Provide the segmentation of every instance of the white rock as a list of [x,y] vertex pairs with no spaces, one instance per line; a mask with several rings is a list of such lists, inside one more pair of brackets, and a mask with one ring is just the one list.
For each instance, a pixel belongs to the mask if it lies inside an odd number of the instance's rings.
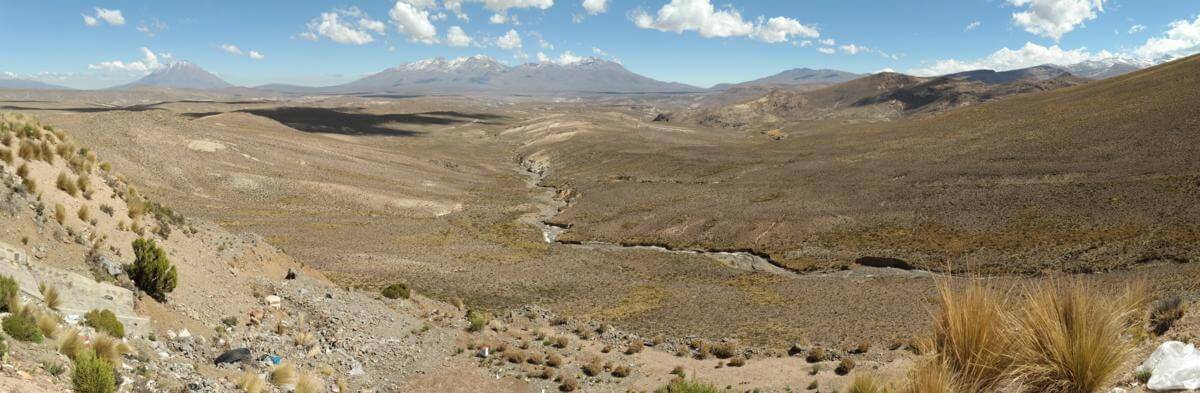
[[183,329],[182,329],[177,333],[176,338],[181,339],[190,339],[192,336],[189,330],[185,328]]
[[264,300],[268,306],[268,307],[277,308],[281,307],[281,303],[282,299],[278,296],[274,295],[270,295],[266,297],[265,296]]
[[1179,390],[1193,390],[1200,389],[1200,352],[1193,345],[1175,341],[1169,341],[1161,345],[1137,370],[1151,372],[1151,377],[1147,383],[1147,388],[1156,391]]

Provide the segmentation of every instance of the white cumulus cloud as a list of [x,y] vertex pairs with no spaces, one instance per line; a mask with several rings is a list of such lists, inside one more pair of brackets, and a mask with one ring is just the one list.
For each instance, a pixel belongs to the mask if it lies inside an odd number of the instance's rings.
[[606,12],[608,7],[608,0],[582,0],[582,6],[586,11],[590,15],[597,15]]
[[981,59],[965,61],[953,59],[938,60],[932,65],[911,70],[910,73],[920,76],[928,76],[941,75],[977,69],[990,69],[1000,71],[1004,71],[1048,64],[1067,65],[1088,61],[1116,57],[1112,52],[1102,51],[1093,53],[1084,48],[1069,50],[1062,49],[1057,45],[1046,47],[1028,41],[1023,47],[1017,49],[1003,48]]
[[502,49],[511,50],[520,50],[523,46],[522,39],[517,31],[511,29],[503,36],[496,39],[496,45]]
[[774,17],[763,23],[761,17],[755,31],[752,35],[755,38],[768,43],[775,43],[788,42],[792,36],[798,36],[808,38],[817,38],[820,34],[815,27],[804,25],[795,19],[784,17]]
[[223,44],[219,47],[225,52],[236,55],[242,55],[243,53],[241,49],[235,45],[227,44]]
[[1013,13],[1012,18],[1014,23],[1030,33],[1058,40],[1065,34],[1072,31],[1086,21],[1095,19],[1098,11],[1103,12],[1103,5],[1106,0],[1007,0],[1011,5],[1019,7],[1027,7],[1024,11]]
[[307,24],[307,31],[300,34],[301,38],[315,41],[323,37],[340,44],[363,45],[373,42],[375,38],[369,29],[354,25],[352,21],[345,20],[355,17],[366,18],[355,8],[350,10],[335,10],[331,12],[321,13],[319,17],[312,20]]
[[102,24],[106,24],[116,26],[123,26],[126,22],[121,10],[108,9],[96,7],[94,15],[82,14],[85,25],[91,27],[97,27]]
[[1172,22],[1167,26],[1169,27],[1164,36],[1155,37],[1150,39],[1144,44],[1135,50],[1134,54],[1145,59],[1155,60],[1165,57],[1181,57],[1200,52],[1200,15],[1198,15],[1191,22],[1185,19]]
[[257,51],[253,51],[253,50],[248,52],[248,57],[254,60],[261,60],[265,59],[265,56],[259,52]]
[[836,53],[836,49],[835,48],[827,47],[822,47],[817,49],[819,53],[828,54],[832,54]]
[[456,47],[468,47],[474,40],[459,26],[452,26],[447,31],[446,43],[451,46]]
[[398,31],[406,35],[411,41],[432,44],[437,42],[437,29],[429,19],[429,11],[403,1],[397,1],[389,13],[391,20],[396,26]]
[[964,28],[964,31],[970,31],[978,28],[981,27],[982,23],[981,21],[974,21],[970,23]]
[[160,53],[156,53],[145,47],[139,48],[142,53],[141,59],[126,62],[119,60],[107,61],[88,65],[89,69],[96,70],[140,74],[146,74],[165,65],[159,59],[166,60],[170,58],[170,54]]
[[1136,34],[1141,32],[1145,30],[1146,26],[1138,24],[1139,25],[1132,25],[1128,31],[1128,34]]

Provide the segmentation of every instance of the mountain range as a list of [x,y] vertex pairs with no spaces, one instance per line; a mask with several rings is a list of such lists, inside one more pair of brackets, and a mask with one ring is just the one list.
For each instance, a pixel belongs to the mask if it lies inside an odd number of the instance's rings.
[[156,70],[144,77],[133,82],[111,88],[117,90],[125,90],[143,87],[155,87],[180,89],[217,90],[235,87],[215,75],[194,64],[185,61],[173,62],[165,67]]
[[720,91],[751,86],[795,86],[818,85],[831,85],[845,82],[862,77],[863,75],[844,71],[827,69],[796,68],[758,79],[740,83],[724,83],[713,86],[711,90]]
[[[253,89],[275,92],[299,94],[359,94],[382,93],[405,94],[506,94],[603,93],[626,94],[651,93],[691,93],[712,92],[705,101],[716,106],[763,96],[773,89],[814,90],[858,79],[864,75],[839,70],[800,68],[745,82],[720,84],[708,89],[677,83],[659,81],[631,72],[619,63],[592,57],[583,58],[570,62],[540,62],[508,66],[488,56],[478,55],[453,59],[436,58],[402,64],[345,84],[320,87],[273,84],[258,86]],[[1090,79],[1105,79],[1151,66],[1158,63],[1124,58],[1109,58],[1064,66],[1048,65],[1009,71],[975,70],[946,75],[951,78],[995,84],[1029,79],[1046,80],[1067,74]],[[177,89],[220,90],[235,88],[232,84],[192,63],[179,61],[158,69],[133,82],[110,88],[115,91],[149,87]],[[9,78],[0,80],[0,89],[68,89],[64,87],[30,80]]]
[[323,87],[306,87],[276,84],[259,86],[259,89],[288,93],[382,93],[451,94],[474,93],[535,94],[570,92],[595,93],[677,93],[698,92],[704,89],[683,84],[658,81],[632,72],[619,63],[591,57],[568,63],[548,62],[528,63],[510,67],[490,57],[479,55],[454,59],[437,58],[403,64],[342,85]]
[[70,90],[70,88],[38,81],[28,79],[14,78],[6,78],[0,77],[0,89],[34,90]]

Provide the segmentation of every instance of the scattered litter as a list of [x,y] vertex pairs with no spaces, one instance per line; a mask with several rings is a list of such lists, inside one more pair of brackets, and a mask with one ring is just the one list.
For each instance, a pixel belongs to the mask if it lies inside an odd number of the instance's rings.
[[1137,370],[1151,372],[1151,377],[1147,383],[1147,389],[1158,391],[1179,390],[1193,390],[1200,389],[1200,352],[1193,345],[1175,341],[1169,341],[1162,344]]

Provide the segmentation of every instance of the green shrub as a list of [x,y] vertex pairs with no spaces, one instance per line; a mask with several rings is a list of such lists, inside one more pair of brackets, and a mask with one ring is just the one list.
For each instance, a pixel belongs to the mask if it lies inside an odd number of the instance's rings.
[[468,330],[472,332],[478,332],[483,330],[486,326],[489,321],[489,316],[485,313],[473,310],[469,311],[467,316],[469,323]]
[[156,300],[166,302],[166,295],[174,290],[177,285],[177,275],[175,267],[171,265],[165,250],[161,249],[154,241],[138,238],[133,243],[133,248],[136,258],[133,264],[127,267],[130,278],[134,281],[137,287]]
[[389,299],[401,299],[399,298],[407,299],[410,297],[411,293],[409,288],[405,284],[401,283],[396,283],[388,286],[383,289],[381,293],[385,297]]
[[103,332],[118,338],[124,337],[124,331],[123,324],[118,320],[113,312],[107,309],[100,310],[96,309],[86,313],[84,317],[84,324],[93,328],[98,331]]
[[689,380],[681,378],[677,378],[670,381],[668,385],[659,388],[654,391],[656,393],[721,393],[718,389],[710,385],[694,380]]
[[72,383],[75,391],[81,393],[114,393],[116,383],[112,365],[107,361],[96,356],[92,350],[88,349],[81,352],[74,360],[74,369],[72,373]]
[[40,343],[43,341],[43,334],[36,322],[32,317],[17,314],[13,314],[4,318],[2,322],[3,330],[11,337],[17,340],[22,341]]
[[19,284],[10,276],[0,275],[0,310],[7,312],[9,312],[7,304],[9,299],[17,295],[19,291]]

